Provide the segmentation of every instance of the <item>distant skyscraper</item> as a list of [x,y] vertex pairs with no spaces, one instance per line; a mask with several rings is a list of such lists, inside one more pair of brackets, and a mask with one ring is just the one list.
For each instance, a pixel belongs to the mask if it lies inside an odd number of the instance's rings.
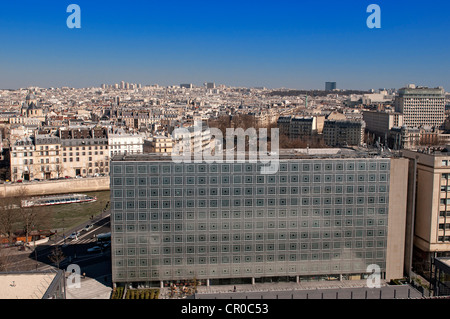
[[209,89],[214,89],[215,87],[215,83],[213,82],[207,82],[206,84],[206,88]]
[[325,91],[331,91],[336,89],[336,82],[325,82]]

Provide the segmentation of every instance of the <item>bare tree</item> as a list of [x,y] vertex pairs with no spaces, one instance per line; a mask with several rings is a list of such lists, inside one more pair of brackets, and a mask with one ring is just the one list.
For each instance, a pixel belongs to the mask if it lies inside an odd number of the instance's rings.
[[0,272],[5,272],[9,270],[9,265],[11,261],[11,254],[9,249],[4,247],[0,247]]
[[17,209],[20,204],[16,198],[9,197],[7,198],[2,198],[0,206],[0,234],[6,235],[8,243],[12,242],[13,229],[14,225],[18,221],[17,214]]
[[209,121],[208,123],[209,127],[212,127],[217,128],[221,130],[223,136],[227,135],[226,134],[226,129],[232,127],[231,123],[231,119],[230,116],[225,115],[213,120]]
[[57,268],[61,267],[60,266],[60,264],[65,258],[65,257],[62,251],[58,245],[57,247],[53,248],[52,252],[51,253],[48,258],[49,258],[51,262],[55,263]]
[[[27,189],[23,186],[14,193],[11,199],[13,203],[14,216],[14,224],[21,225],[23,230],[25,234],[25,242],[28,244],[31,231],[35,228],[37,230],[49,227],[51,220],[52,210],[46,209],[42,207],[24,205],[25,201],[31,199],[27,194]],[[3,225],[7,225],[6,221]],[[11,232],[12,230],[12,224],[11,225]]]

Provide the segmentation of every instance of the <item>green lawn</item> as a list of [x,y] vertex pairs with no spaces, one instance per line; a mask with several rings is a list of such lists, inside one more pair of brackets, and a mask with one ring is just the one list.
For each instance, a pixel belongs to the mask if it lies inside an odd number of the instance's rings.
[[96,216],[102,213],[103,210],[106,206],[110,199],[110,191],[101,191],[99,192],[82,192],[84,194],[97,197],[97,201],[93,202],[58,205],[48,207],[51,213],[51,218],[52,220],[49,224],[51,230],[58,230],[58,233],[62,233],[63,229],[67,230],[90,220],[91,216]]
[[[97,200],[93,202],[66,204],[47,206],[38,208],[37,216],[33,224],[32,229],[57,231],[58,234],[66,233],[72,228],[87,222],[91,219],[91,216],[99,216],[103,211],[110,199],[110,191],[100,191],[96,192],[85,192],[81,193],[84,194],[97,197]],[[25,223],[22,215],[18,212],[15,216],[12,226],[13,231],[24,230]],[[20,200],[12,199],[14,205],[20,205]]]

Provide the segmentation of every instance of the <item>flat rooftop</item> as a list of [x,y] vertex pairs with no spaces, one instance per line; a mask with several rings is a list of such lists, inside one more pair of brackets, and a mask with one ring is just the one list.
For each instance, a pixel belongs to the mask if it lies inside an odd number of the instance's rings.
[[[400,156],[398,152],[381,152],[377,150],[370,150],[363,148],[322,148],[318,149],[310,148],[305,148],[303,149],[283,149],[279,151],[278,159],[282,160],[295,159],[330,159],[359,158],[357,159],[366,158],[387,158],[398,157]],[[142,154],[137,154],[115,155],[110,159],[114,161],[172,161],[172,155],[168,153],[163,154],[159,153],[146,153]],[[269,153],[266,159],[268,160],[276,158],[276,154]],[[245,159],[248,160],[249,156],[249,152],[245,152]],[[225,151],[223,151],[224,156],[223,158],[226,163],[226,158]],[[255,157],[259,160],[260,156],[258,152]],[[193,162],[195,162],[195,158],[193,154],[191,158]],[[237,153],[235,153],[235,159],[237,159]]]
[[57,275],[56,273],[45,273],[43,272],[35,273],[29,272],[31,273],[0,273],[0,299],[42,299],[45,293]]
[[413,150],[406,149],[402,150],[403,153],[408,154],[416,154],[432,156],[432,157],[437,156],[443,156],[447,157],[450,156],[450,145],[444,145],[446,146],[432,147],[425,147],[421,149]]

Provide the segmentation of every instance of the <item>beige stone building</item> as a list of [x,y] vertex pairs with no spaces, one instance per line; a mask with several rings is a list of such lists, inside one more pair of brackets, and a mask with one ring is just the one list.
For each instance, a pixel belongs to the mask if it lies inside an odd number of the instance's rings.
[[62,153],[62,170],[63,176],[74,177],[80,177],[95,176],[109,173],[109,152],[107,132],[107,128],[97,127],[84,127],[77,127],[61,128],[59,132],[60,133]]
[[27,181],[35,179],[44,180],[52,179],[61,177],[62,169],[61,165],[60,142],[59,138],[56,136],[36,134],[33,136],[25,137],[14,141],[11,147],[10,165],[11,171],[11,179],[13,182],[20,181]]
[[172,153],[174,141],[171,137],[159,135],[160,136],[155,136],[150,139],[145,141],[144,144],[144,152],[147,153],[166,153],[170,154]]
[[424,151],[403,150],[403,157],[410,159],[410,176],[411,176],[409,188],[408,211],[409,221],[412,233],[407,238],[409,237],[409,245],[414,247],[413,255],[408,257],[406,261],[410,260],[417,271],[427,273],[431,257],[443,257],[450,256],[450,152],[446,152],[447,149],[435,150],[427,149]]
[[34,141],[32,137],[24,137],[24,138],[15,140],[12,144],[10,148],[10,161],[11,177],[11,181],[27,180],[34,179],[34,176],[36,173],[34,166],[34,158],[35,146]]
[[371,111],[363,111],[363,118],[366,124],[366,129],[370,132],[372,132],[382,136],[389,133],[390,130],[394,127],[399,127],[403,126],[403,116],[401,113],[393,112],[387,112]]

